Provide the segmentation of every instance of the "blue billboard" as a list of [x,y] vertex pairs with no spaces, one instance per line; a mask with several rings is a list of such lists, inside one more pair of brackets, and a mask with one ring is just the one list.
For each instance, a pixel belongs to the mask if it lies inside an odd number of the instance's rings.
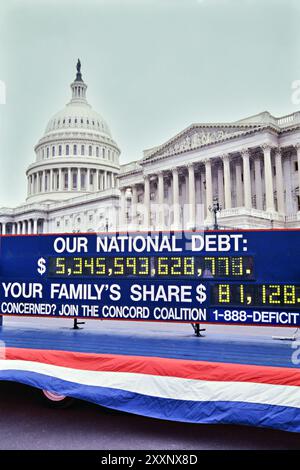
[[0,236],[0,315],[118,320],[163,321],[197,323],[249,324],[271,326],[300,326],[300,255],[299,230],[239,230],[225,231],[157,233],[65,234]]

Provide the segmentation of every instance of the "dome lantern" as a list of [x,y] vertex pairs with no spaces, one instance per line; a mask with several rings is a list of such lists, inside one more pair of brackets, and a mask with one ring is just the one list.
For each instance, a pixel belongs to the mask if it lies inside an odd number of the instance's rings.
[[76,77],[74,81],[73,81],[71,85],[72,93],[72,98],[71,103],[74,102],[86,102],[86,92],[87,86],[84,82],[82,78],[81,69],[81,64],[80,59],[78,59],[76,67],[77,71]]

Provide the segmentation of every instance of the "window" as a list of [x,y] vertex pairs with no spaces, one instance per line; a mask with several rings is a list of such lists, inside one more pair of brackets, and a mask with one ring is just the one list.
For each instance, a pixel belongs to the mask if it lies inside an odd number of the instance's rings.
[[298,170],[298,163],[296,160],[294,163],[294,168],[297,173]]
[[92,121],[92,124],[95,125],[95,123],[96,122]]
[[58,152],[59,152],[59,156],[63,155],[62,154],[62,147],[63,146],[59,145]]
[[75,173],[74,172],[72,176],[73,184],[73,188],[76,189],[77,187],[77,174]]
[[63,119],[63,124],[65,124],[65,119]]
[[73,154],[76,155],[77,155],[77,146],[78,145],[74,144],[73,149]]
[[102,156],[104,160],[105,158],[105,148],[102,148]]
[[297,199],[298,212],[300,209],[300,197],[298,194]]
[[47,159],[49,156],[49,147],[47,147]]
[[92,186],[93,182],[93,175],[94,177],[92,170],[90,173],[90,183]]
[[90,144],[89,149],[89,156],[92,156],[92,147]]
[[89,120],[87,118],[87,124],[89,124]]
[[96,157],[99,157],[99,148],[97,145],[96,150]]
[[57,221],[56,225],[58,226],[56,227],[60,227],[60,221]]
[[69,146],[67,143],[66,148],[66,155],[69,155]]
[[71,119],[70,117],[68,121],[69,123],[70,125],[71,123]]
[[42,149],[42,158],[44,158],[44,149]]
[[84,145],[81,145],[81,155],[84,155]]
[[81,117],[81,124],[83,124],[83,119]]
[[93,219],[93,215],[89,215],[89,221],[92,221]]
[[55,146],[52,146],[52,156],[55,156]]
[[68,189],[68,174],[66,171],[64,174],[64,189]]
[[108,158],[110,161],[110,150],[108,148]]
[[77,119],[76,117],[74,121],[75,123],[76,125],[77,123]]
[[85,189],[85,174],[83,171],[81,174],[81,189]]

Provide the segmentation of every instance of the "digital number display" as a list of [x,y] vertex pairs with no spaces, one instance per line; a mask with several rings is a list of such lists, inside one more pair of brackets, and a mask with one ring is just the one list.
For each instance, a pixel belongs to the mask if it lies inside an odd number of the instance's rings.
[[140,256],[124,256],[114,257],[52,257],[48,258],[48,277],[75,277],[79,276],[94,277],[104,277],[108,276],[117,277],[141,277],[174,278],[174,277],[185,278],[222,279],[254,279],[253,260],[252,256]]
[[267,284],[257,284],[253,285],[249,284],[227,284],[225,283],[212,286],[211,297],[211,304],[217,306],[224,306],[228,307],[233,306],[240,306],[259,307],[263,306],[274,307],[300,307],[300,285],[290,284],[277,284],[273,283]]

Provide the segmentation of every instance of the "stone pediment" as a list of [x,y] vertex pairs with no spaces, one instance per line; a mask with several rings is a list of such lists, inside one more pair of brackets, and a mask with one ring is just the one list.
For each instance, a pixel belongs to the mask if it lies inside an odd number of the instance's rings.
[[259,125],[245,125],[241,124],[237,125],[234,124],[230,125],[193,125],[162,145],[145,151],[144,154],[144,160],[150,160],[155,157],[165,157],[188,151],[230,139],[236,137],[248,134],[250,132],[252,132],[260,127]]

